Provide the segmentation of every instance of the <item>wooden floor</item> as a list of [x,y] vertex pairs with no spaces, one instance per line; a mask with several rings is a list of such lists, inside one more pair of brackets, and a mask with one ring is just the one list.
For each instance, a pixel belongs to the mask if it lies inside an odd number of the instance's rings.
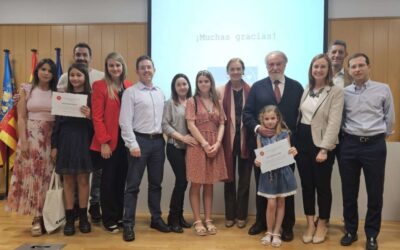
[[[30,228],[31,218],[26,216],[21,216],[4,212],[4,201],[0,201],[0,249],[14,249],[25,243],[61,243],[65,244],[65,250],[90,249],[102,249],[106,250],[121,249],[136,249],[147,250],[163,249],[186,250],[225,249],[229,250],[258,249],[274,249],[270,246],[266,247],[260,244],[261,235],[255,236],[249,236],[247,232],[249,225],[254,221],[254,217],[250,218],[250,224],[244,229],[239,229],[235,227],[228,229],[224,227],[224,220],[223,216],[215,216],[215,223],[219,230],[217,235],[201,237],[194,235],[191,229],[186,229],[183,234],[169,233],[160,233],[154,230],[149,227],[149,216],[145,215],[138,215],[137,224],[135,229],[136,235],[136,240],[128,243],[122,240],[122,232],[114,235],[106,232],[98,225],[92,225],[92,232],[88,234],[82,234],[78,232],[74,236],[68,237],[64,236],[61,230],[52,234],[34,238],[30,236]],[[342,234],[342,223],[339,221],[331,221],[327,240],[324,243],[316,245],[310,244],[303,244],[301,240],[301,236],[305,226],[305,220],[302,218],[298,218],[297,223],[294,229],[295,239],[291,242],[282,244],[281,249],[295,250],[306,250],[310,249],[315,250],[344,249],[349,250],[364,249],[365,243],[362,224],[360,224],[360,229],[359,240],[349,247],[344,247],[340,246],[339,241]],[[390,222],[384,221],[378,241],[380,250],[391,250],[400,249],[400,222]],[[190,214],[185,217],[190,218]]]

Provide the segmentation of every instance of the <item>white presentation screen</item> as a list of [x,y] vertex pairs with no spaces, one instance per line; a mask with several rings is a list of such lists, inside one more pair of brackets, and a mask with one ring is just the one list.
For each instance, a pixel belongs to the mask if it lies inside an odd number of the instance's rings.
[[309,63],[314,55],[323,52],[326,22],[326,0],[163,0],[149,0],[149,52],[155,63],[156,71],[154,78],[154,83],[162,88],[168,99],[170,95],[170,86],[173,76],[178,73],[184,73],[189,77],[193,90],[195,86],[195,77],[198,71],[205,69],[211,71],[218,85],[224,84],[229,80],[226,71],[226,64],[232,57],[239,57],[244,61],[246,70],[243,79],[249,83],[252,83],[267,76],[267,72],[264,59],[267,53],[274,50],[282,50],[288,57],[288,62],[285,73],[289,77],[297,80],[304,85],[307,85]]

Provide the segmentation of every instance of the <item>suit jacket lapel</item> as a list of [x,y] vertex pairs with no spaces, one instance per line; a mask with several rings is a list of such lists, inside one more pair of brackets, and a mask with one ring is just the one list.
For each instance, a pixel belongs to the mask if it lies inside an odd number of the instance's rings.
[[326,86],[320,95],[317,105],[312,117],[314,117],[316,113],[324,101],[326,100],[331,89],[331,86]]

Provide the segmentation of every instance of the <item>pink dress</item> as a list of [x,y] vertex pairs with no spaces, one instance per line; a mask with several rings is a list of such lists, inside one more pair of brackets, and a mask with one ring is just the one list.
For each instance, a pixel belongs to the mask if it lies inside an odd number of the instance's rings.
[[[222,144],[216,156],[212,158],[208,157],[201,146],[200,144],[195,146],[187,146],[186,158],[187,180],[194,183],[205,184],[212,184],[218,181],[221,181],[227,178],[227,171],[225,163],[223,146],[222,148]],[[220,114],[215,107],[209,114],[206,109],[198,97],[188,99],[187,103],[185,119],[195,121],[196,126],[202,135],[209,144],[212,145],[216,142],[218,129],[221,124],[224,124],[225,116],[222,109]],[[194,98],[196,98],[197,108],[197,113],[196,111]]]
[[26,101],[28,115],[26,128],[27,140],[29,147],[29,154],[28,158],[24,158],[21,154],[20,146],[20,140],[18,143],[16,153],[16,158],[13,169],[13,173],[11,177],[10,187],[10,191],[8,195],[6,207],[6,211],[15,211],[20,214],[36,216],[41,216],[45,198],[48,189],[53,167],[50,159],[51,147],[51,135],[53,126],[54,118],[51,114],[51,91],[44,91],[37,87],[30,92],[31,86],[27,84],[23,84],[21,90],[25,91],[27,99],[22,101]]

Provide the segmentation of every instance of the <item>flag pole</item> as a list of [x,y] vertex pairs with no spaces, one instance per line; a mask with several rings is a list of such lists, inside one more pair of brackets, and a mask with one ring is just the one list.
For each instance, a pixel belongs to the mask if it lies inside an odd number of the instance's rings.
[[8,196],[9,188],[9,175],[10,167],[9,169],[10,163],[9,165],[10,156],[9,158],[10,153],[9,152],[9,147],[6,147],[6,158],[7,160],[5,162],[5,172],[6,170],[5,179],[6,179],[5,182],[5,198],[9,197]]

